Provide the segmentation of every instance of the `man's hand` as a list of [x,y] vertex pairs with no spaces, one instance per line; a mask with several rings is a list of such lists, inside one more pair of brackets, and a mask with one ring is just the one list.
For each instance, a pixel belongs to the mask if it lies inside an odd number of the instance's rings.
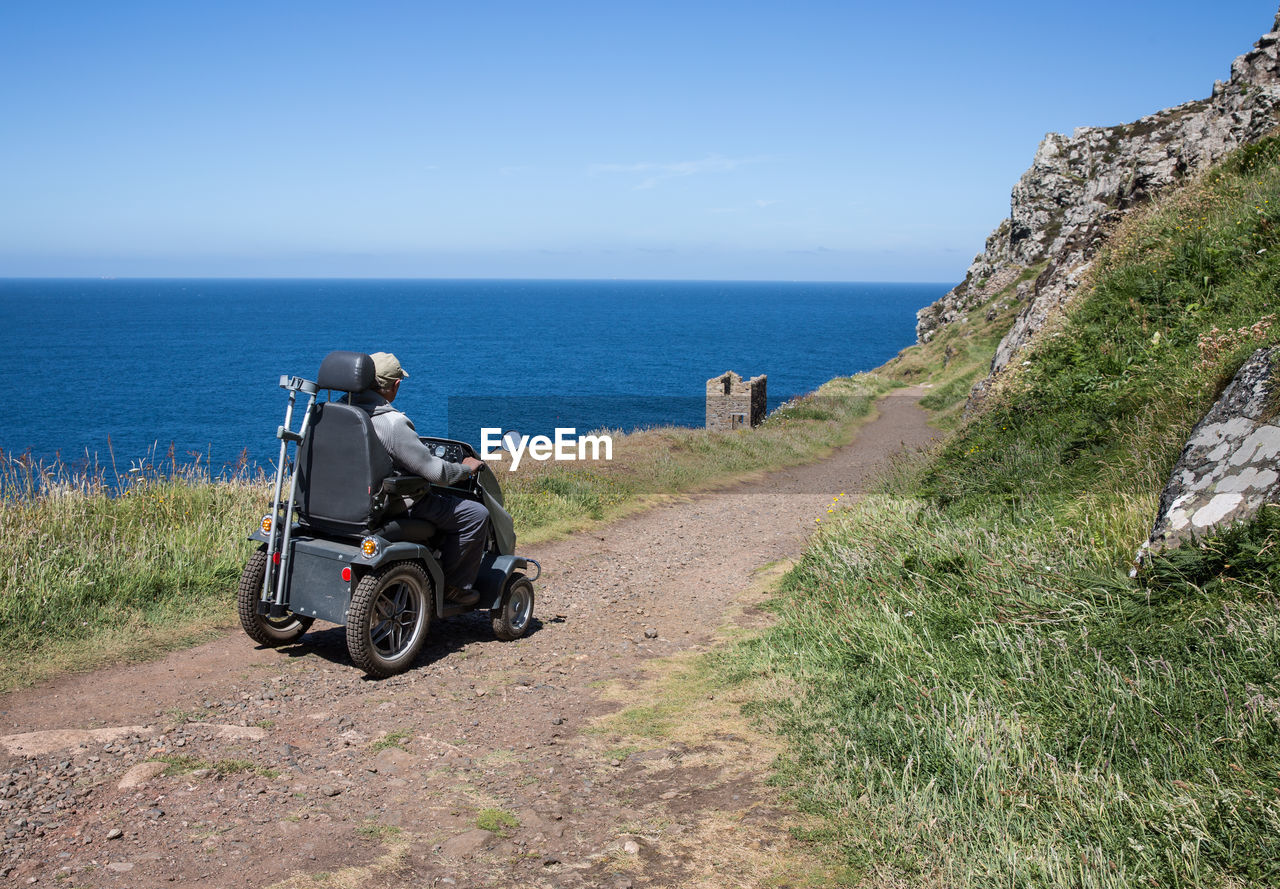
[[482,460],[472,457],[463,457],[462,465],[468,469],[473,476],[477,474],[485,465]]

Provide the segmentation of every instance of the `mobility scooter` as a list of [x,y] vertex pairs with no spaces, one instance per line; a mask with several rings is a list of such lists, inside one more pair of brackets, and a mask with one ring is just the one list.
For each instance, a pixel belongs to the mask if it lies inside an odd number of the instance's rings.
[[[516,555],[513,524],[494,473],[486,466],[463,486],[437,488],[421,477],[398,474],[375,433],[368,413],[335,397],[372,389],[375,379],[373,359],[363,352],[335,351],[324,358],[315,381],[283,375],[278,384],[289,393],[284,423],[276,432],[280,445],[271,509],[249,537],[261,544],[247,562],[239,582],[237,604],[242,627],[252,639],[266,646],[280,646],[298,641],[317,619],[345,626],[347,648],[353,663],[374,678],[390,677],[411,667],[424,643],[433,617],[442,618],[478,609],[489,612],[496,637],[508,641],[524,636],[530,625],[535,601],[534,584],[542,570],[536,561]],[[484,502],[491,520],[479,574],[472,587],[481,594],[477,605],[463,607],[447,601],[440,561],[440,534],[432,523],[394,512],[404,499],[430,496],[433,489]],[[477,454],[469,444],[453,440],[425,437],[421,440],[439,457],[452,463]],[[290,428],[299,392],[307,399],[297,432]]]

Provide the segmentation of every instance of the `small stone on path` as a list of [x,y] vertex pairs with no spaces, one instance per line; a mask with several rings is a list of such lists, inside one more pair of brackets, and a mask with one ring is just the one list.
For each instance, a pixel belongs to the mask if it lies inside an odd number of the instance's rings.
[[133,766],[126,771],[117,785],[117,789],[124,790],[136,788],[159,775],[169,768],[169,764],[161,761],[147,761]]
[[441,855],[450,858],[462,858],[470,856],[490,843],[494,836],[490,831],[480,828],[476,828],[449,838],[441,846]]

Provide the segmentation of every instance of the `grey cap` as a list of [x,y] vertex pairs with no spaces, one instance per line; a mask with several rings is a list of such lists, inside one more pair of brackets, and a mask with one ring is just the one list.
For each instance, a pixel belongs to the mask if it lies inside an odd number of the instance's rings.
[[370,355],[374,363],[376,378],[376,384],[379,389],[388,389],[395,381],[409,377],[408,373],[402,366],[394,354],[385,352],[375,352]]

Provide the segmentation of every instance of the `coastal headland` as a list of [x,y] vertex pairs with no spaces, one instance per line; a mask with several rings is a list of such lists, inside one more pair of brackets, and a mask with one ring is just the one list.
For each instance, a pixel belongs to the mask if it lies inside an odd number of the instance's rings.
[[[1280,32],[1273,26],[1205,99],[1120,126],[1048,137],[964,284],[920,316],[919,341],[871,375],[834,381],[747,432],[652,431],[619,439],[607,470],[535,473],[511,489],[516,520],[540,531],[532,551],[547,566],[533,633],[514,644],[497,643],[478,619],[443,621],[415,669],[384,682],[365,681],[347,662],[340,632],[318,626],[296,647],[267,651],[215,626],[204,644],[83,674],[40,678],[46,651],[75,660],[80,612],[47,606],[75,578],[76,607],[98,615],[119,597],[139,606],[118,632],[151,631],[173,612],[145,606],[198,594],[215,616],[244,550],[211,551],[254,517],[260,493],[199,483],[180,490],[163,479],[109,508],[90,491],[67,490],[3,506],[16,541],[9,651],[21,687],[0,699],[2,877],[18,885],[407,886],[918,886],[1259,887],[1280,884],[1280,517],[1274,498],[1280,262]],[[155,548],[155,559],[187,572],[156,576],[114,567],[97,577],[54,556],[68,528],[110,529],[88,549],[146,556],[156,516],[180,516],[196,503],[228,522]],[[1223,500],[1252,504],[1228,518]]]

